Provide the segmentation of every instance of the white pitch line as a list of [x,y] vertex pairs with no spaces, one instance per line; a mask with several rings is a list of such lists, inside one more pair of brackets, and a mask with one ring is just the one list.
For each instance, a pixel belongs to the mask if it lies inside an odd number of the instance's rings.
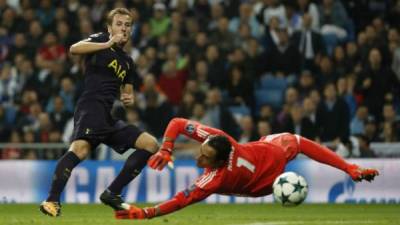
[[[281,225],[308,224],[321,224],[321,221],[277,221],[270,221],[268,222],[257,222],[253,223],[233,224],[230,225]],[[355,220],[349,221],[345,221],[327,220],[322,221],[325,223],[332,224],[374,224],[380,221],[367,221],[361,220],[353,221]]]

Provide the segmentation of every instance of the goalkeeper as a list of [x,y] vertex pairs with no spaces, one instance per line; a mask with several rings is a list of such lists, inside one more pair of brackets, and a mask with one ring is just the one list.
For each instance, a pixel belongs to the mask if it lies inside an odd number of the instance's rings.
[[175,139],[181,134],[198,141],[202,143],[196,161],[198,167],[205,168],[204,172],[191,187],[178,193],[171,199],[153,207],[141,208],[133,206],[128,210],[115,211],[116,219],[147,219],[168,214],[202,200],[215,193],[229,195],[235,195],[255,197],[268,195],[272,193],[272,185],[276,177],[283,173],[287,163],[296,157],[298,153],[302,153],[315,160],[332,166],[345,172],[355,181],[365,180],[370,181],[379,173],[374,169],[366,169],[354,164],[350,164],[330,150],[306,138],[288,133],[283,133],[265,136],[258,141],[242,144],[237,143],[234,139],[222,131],[196,122],[180,118],[171,120],[165,132],[162,147],[148,162],[149,167],[160,171],[170,162]]

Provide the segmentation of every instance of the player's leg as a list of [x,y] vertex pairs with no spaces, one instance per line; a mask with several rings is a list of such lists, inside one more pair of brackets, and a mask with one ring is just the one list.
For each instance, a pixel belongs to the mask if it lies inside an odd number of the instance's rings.
[[69,151],[64,154],[57,163],[52,182],[50,191],[47,199],[40,205],[40,209],[44,214],[52,216],[59,216],[61,212],[60,200],[60,196],[65,187],[68,180],[74,167],[75,167],[89,154],[91,147],[90,143],[85,140],[74,140],[71,145]]
[[[100,199],[103,203],[110,206],[116,210],[122,210],[130,206],[125,204],[121,196],[122,189],[134,179],[142,170],[146,165],[147,161],[153,153],[155,153],[158,149],[158,144],[155,138],[151,135],[145,132],[140,131],[138,128],[130,126],[111,137],[107,144],[114,147],[114,149],[118,149],[117,145],[121,149],[126,149],[134,147],[136,149],[128,158],[119,174],[105,191],[101,194]],[[125,137],[133,137],[130,140]]]
[[365,180],[369,181],[373,180],[375,176],[379,175],[379,172],[377,170],[369,168],[362,168],[358,165],[352,164],[347,163],[345,160],[329,149],[315,142],[303,137],[296,135],[298,139],[299,146],[300,152],[313,159],[319,162],[330,165],[343,171],[349,174],[354,181],[358,181]]

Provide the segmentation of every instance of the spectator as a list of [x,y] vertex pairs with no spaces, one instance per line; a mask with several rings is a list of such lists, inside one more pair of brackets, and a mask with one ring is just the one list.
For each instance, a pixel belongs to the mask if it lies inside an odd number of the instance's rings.
[[262,39],[263,46],[265,50],[269,50],[269,48],[276,47],[279,43],[279,38],[278,33],[281,28],[282,28],[280,25],[279,18],[277,17],[271,17],[269,21],[268,25],[266,28],[265,35]]
[[74,111],[74,107],[76,99],[75,85],[70,77],[65,77],[61,79],[61,86],[59,94],[62,99],[63,99],[65,108],[66,110],[67,111],[71,113]]
[[222,5],[218,3],[215,3],[211,5],[211,18],[208,22],[208,25],[207,30],[210,31],[217,29],[218,25],[218,21],[224,16],[224,9]]
[[345,29],[348,24],[348,18],[347,13],[340,0],[323,0],[320,6],[319,11],[321,28],[321,32],[323,35],[327,35],[331,34],[335,35],[339,39],[345,39],[348,35]]
[[370,142],[368,139],[365,135],[359,135],[357,136],[359,144],[360,158],[375,158],[377,157],[373,149],[372,150],[370,146]]
[[177,70],[176,67],[176,61],[170,60],[169,60],[164,64],[163,68],[163,72],[160,77],[158,83],[162,91],[164,92],[168,99],[170,103],[176,106],[180,104],[183,92],[184,87],[188,76],[187,71],[181,70]]
[[294,74],[298,74],[300,69],[299,60],[300,54],[297,47],[289,42],[289,36],[286,29],[282,29],[277,32],[278,38],[278,42],[276,46],[272,46],[268,49],[266,59],[269,69],[266,69],[276,75],[277,74],[283,74],[284,78]]
[[[191,76],[194,82],[195,81],[200,93],[201,92],[205,93],[209,90],[210,86],[209,81],[208,83],[209,77],[209,68],[207,62],[203,60],[200,60],[196,62],[194,74]],[[198,95],[198,93],[195,94]]]
[[316,31],[320,29],[320,18],[318,6],[313,2],[309,0],[297,0],[297,4],[299,9],[299,13],[302,15],[304,15],[306,13],[310,15],[312,19],[312,21],[311,28]]
[[279,125],[277,124],[275,112],[274,111],[270,105],[262,105],[257,113],[258,117],[257,116],[257,121],[259,121],[263,120],[268,121],[271,125],[272,123],[273,133],[275,133],[280,132]]
[[193,65],[198,61],[204,58],[205,58],[206,48],[207,50],[208,38],[205,32],[199,32],[196,36],[193,44],[191,44],[191,48],[189,49],[189,53],[192,65]]
[[349,110],[349,116],[351,119],[354,115],[357,108],[357,104],[355,94],[354,96],[355,77],[351,75],[350,75],[346,77],[341,77],[337,80],[336,84],[337,88],[338,96],[342,98],[347,103]]
[[242,23],[244,24],[240,24],[238,30],[237,34],[238,34],[234,39],[234,46],[242,48],[244,50],[246,50],[247,46],[245,45],[247,44],[246,42],[253,37],[251,33],[250,27],[248,24]]
[[196,101],[193,105],[193,108],[191,114],[190,119],[193,120],[206,124],[211,124],[213,123],[211,117],[206,111],[206,107],[203,103],[197,102]]
[[365,126],[364,135],[372,142],[378,142],[382,141],[379,136],[378,128],[375,119],[371,116],[369,116],[366,122]]
[[384,142],[388,143],[392,142],[396,142],[400,140],[397,137],[395,132],[396,132],[394,128],[394,124],[389,122],[385,122],[383,123],[382,132],[380,133],[380,137],[383,143]]
[[357,109],[356,113],[354,117],[351,121],[350,126],[350,134],[352,135],[356,135],[363,134],[363,133],[365,129],[365,124],[369,115],[368,114],[368,108],[365,106],[364,105],[360,105]]
[[18,143],[22,143],[20,133],[16,130],[12,130],[10,136],[9,145],[4,147],[1,152],[1,159],[6,159],[13,160],[22,158],[23,150],[18,147]]
[[300,98],[303,99],[309,95],[311,91],[312,90],[316,88],[315,78],[311,71],[307,70],[303,70],[301,73],[299,78],[297,82],[296,89],[298,90]]
[[317,135],[317,127],[313,125],[309,118],[304,116],[303,114],[303,110],[300,104],[299,106],[292,107],[290,111],[290,115],[286,120],[283,127],[283,130],[294,134],[298,134],[304,137],[306,137],[312,140],[315,140]]
[[398,80],[395,80],[393,75],[389,68],[382,64],[382,60],[381,53],[377,48],[373,48],[369,53],[369,62],[362,72],[358,76],[357,85],[357,89],[359,93],[363,96],[364,102],[368,107],[370,112],[374,117],[379,119],[381,116],[381,111],[383,107],[383,101],[384,97],[387,92],[392,92],[399,88]]
[[140,115],[140,110],[136,108],[131,107],[126,109],[126,120],[128,124],[131,124],[136,126],[144,130],[147,130],[147,127],[145,123],[141,120]]
[[250,81],[245,78],[243,73],[244,73],[242,68],[238,66],[233,66],[235,67],[232,67],[229,73],[229,79],[227,83],[227,92],[230,99],[230,104],[233,105],[245,105],[250,108],[254,107],[253,85]]
[[[40,150],[35,149],[31,148],[27,148],[29,149],[24,149],[22,157],[22,159],[31,160],[37,160],[43,154],[40,154]],[[35,143],[37,140],[35,138],[34,132],[31,130],[26,130],[24,131],[23,132],[23,142],[26,143]]]
[[230,111],[223,105],[221,93],[219,89],[214,88],[208,91],[206,99],[206,105],[207,109],[205,114],[210,117],[211,121],[210,127],[211,126],[225,131],[229,134],[234,137],[238,137],[239,132],[239,128],[234,118]]
[[56,23],[56,34],[58,38],[60,44],[65,48],[70,46],[77,41],[77,37],[71,31],[71,29],[67,22],[63,20],[60,21]]
[[234,37],[233,33],[229,31],[228,26],[229,26],[229,22],[228,18],[224,17],[223,17],[218,20],[218,24],[216,29],[211,31],[210,39],[213,44],[217,44],[219,47],[221,51],[222,55],[226,55],[234,46]]
[[269,24],[272,17],[276,17],[278,20],[280,25],[284,26],[287,24],[286,17],[285,8],[281,3],[281,1],[277,0],[267,0],[269,1],[264,1],[259,3],[254,6],[254,10],[257,14],[257,18],[260,22],[260,23],[265,25]]
[[40,4],[38,9],[37,12],[37,16],[41,23],[45,29],[49,29],[53,24],[53,22],[55,18],[55,10],[51,0],[40,0]]
[[285,99],[284,104],[281,111],[279,113],[277,117],[277,121],[280,125],[281,129],[283,125],[285,120],[289,117],[290,112],[292,108],[292,107],[296,107],[300,100],[299,98],[299,94],[296,88],[292,87],[290,87],[286,89],[285,94]]
[[347,71],[351,73],[356,73],[356,74],[360,72],[362,68],[361,65],[361,59],[359,51],[358,46],[355,42],[347,42],[346,47],[346,61]]
[[7,141],[9,138],[9,134],[13,124],[13,121],[10,121],[7,115],[7,108],[0,104],[0,142],[7,142]]
[[300,17],[302,16],[300,12],[298,11],[296,11],[296,5],[295,3],[287,2],[285,3],[284,3],[286,18],[285,18],[288,23],[286,27],[290,36],[297,30],[301,29],[302,18]]
[[317,105],[312,100],[310,97],[306,97],[303,101],[302,105],[303,109],[303,114],[304,118],[307,118],[311,124],[310,126],[314,128],[315,130],[315,135],[314,140],[319,141],[320,134],[317,128],[318,128],[318,126],[316,122]]
[[32,20],[29,26],[29,34],[27,35],[27,39],[28,45],[36,51],[38,48],[39,47],[38,44],[42,43],[43,31],[43,29],[41,25],[37,20]]
[[17,54],[22,54],[26,56],[28,58],[33,58],[35,55],[35,50],[28,44],[27,39],[25,34],[21,32],[22,33],[16,33],[14,36],[14,41],[9,53],[8,58],[10,61],[14,59]]
[[[44,150],[44,159],[53,160],[55,160],[62,156],[66,149],[60,148],[51,148],[53,149],[48,149]],[[61,133],[59,130],[55,129],[51,129],[48,134],[48,142],[52,144],[59,143],[61,143]]]
[[64,47],[58,43],[57,37],[54,33],[48,32],[50,33],[46,33],[43,41],[43,45],[39,48],[38,53],[36,56],[36,64],[40,69],[44,70],[48,70],[52,69],[52,68],[56,62],[64,62],[66,58],[66,51]]
[[49,104],[51,104],[51,106],[48,105],[47,109],[46,110],[48,114],[49,112],[50,119],[56,130],[62,131],[66,124],[68,120],[72,117],[72,113],[67,111],[65,108],[63,98],[60,96],[54,96]]
[[12,74],[12,70],[11,64],[8,63],[3,65],[0,72],[0,102],[2,103],[13,104],[14,101],[17,96],[19,90],[18,83],[18,78],[16,74]]
[[232,18],[229,24],[229,30],[233,33],[237,33],[241,24],[247,24],[249,27],[251,31],[251,35],[254,37],[259,38],[261,34],[260,26],[258,22],[255,17],[255,16],[252,15],[252,9],[251,4],[244,2],[240,4],[239,11],[239,17],[236,17]]
[[347,66],[347,59],[346,59],[344,50],[342,46],[339,45],[335,47],[333,53],[333,62],[335,70],[338,76],[341,77],[348,73],[349,72]]
[[211,87],[220,87],[220,88],[224,87],[224,81],[227,80],[224,68],[224,59],[221,57],[220,52],[217,46],[212,44],[207,47],[206,54],[206,59],[208,66],[208,81]]
[[321,35],[315,31],[312,30],[312,22],[313,24],[312,18],[309,14],[305,13],[302,18],[302,28],[300,31],[296,31],[293,35],[291,40],[294,46],[299,49],[301,57],[301,69],[305,69],[315,71],[315,61],[322,56],[326,52],[324,43]]
[[319,69],[317,79],[318,86],[322,87],[326,85],[328,83],[336,83],[336,82],[339,77],[337,73],[336,74],[336,69],[333,64],[332,60],[327,56],[322,56],[319,65]]
[[262,50],[260,45],[257,40],[258,39],[252,38],[251,38],[247,40],[246,44],[246,48],[243,49],[246,51],[247,55],[245,66],[245,70],[250,80],[253,81],[259,80],[262,74],[263,69],[265,61],[265,55],[262,54]]
[[239,121],[241,131],[240,134],[238,141],[240,143],[245,143],[253,141],[257,141],[258,136],[257,136],[254,122],[251,116],[246,115],[241,118],[240,119],[240,123]]
[[269,122],[264,120],[260,120],[259,122],[258,120],[257,127],[257,135],[258,135],[257,139],[258,139],[264,136],[272,134],[272,131],[271,126]]
[[149,132],[158,138],[161,138],[166,127],[168,123],[173,116],[173,110],[171,105],[167,101],[163,101],[158,97],[160,96],[157,92],[152,91],[145,93],[145,99],[146,103],[145,107],[142,111],[142,116],[143,120],[147,126]]
[[16,13],[14,9],[7,7],[2,13],[0,16],[1,16],[1,19],[0,26],[5,28],[8,32],[13,33],[17,32],[18,24]]
[[179,117],[187,118],[191,118],[192,116],[194,105],[196,104],[195,97],[191,92],[187,91],[183,94],[183,96],[182,101],[177,110],[176,116]]
[[383,130],[385,125],[385,123],[387,123],[391,124],[393,132],[393,136],[395,136],[397,140],[400,140],[400,122],[399,118],[396,114],[395,108],[394,108],[393,104],[389,103],[385,103],[387,104],[384,104],[382,112],[383,115],[382,116],[383,120],[380,125],[380,129]]
[[330,142],[332,141],[337,142],[348,143],[349,131],[349,110],[347,105],[344,100],[337,96],[337,92],[334,83],[328,83],[324,88],[324,99],[320,103],[317,108],[316,121],[320,128],[321,141],[326,142]]
[[159,3],[154,4],[153,8],[154,12],[153,16],[150,20],[150,23],[151,33],[153,37],[158,37],[166,33],[170,24],[170,20],[166,13],[167,9],[165,5],[164,4],[159,2]]

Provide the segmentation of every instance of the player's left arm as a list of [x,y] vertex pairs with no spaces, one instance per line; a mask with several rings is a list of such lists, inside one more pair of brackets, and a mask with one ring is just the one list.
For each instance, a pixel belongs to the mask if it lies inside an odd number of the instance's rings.
[[137,76],[135,68],[135,65],[132,59],[130,57],[128,61],[127,60],[128,66],[128,70],[127,75],[124,79],[120,89],[120,99],[123,104],[125,107],[130,106],[132,106],[134,103],[134,90],[133,81],[135,76]]
[[152,169],[161,170],[170,162],[172,162],[171,154],[174,148],[174,143],[177,137],[182,134],[190,138],[200,142],[204,142],[210,135],[223,135],[227,137],[234,146],[238,143],[230,136],[221,130],[207,126],[198,122],[182,118],[175,118],[170,121],[164,134],[164,139],[162,144],[160,150],[149,159],[148,164]]

